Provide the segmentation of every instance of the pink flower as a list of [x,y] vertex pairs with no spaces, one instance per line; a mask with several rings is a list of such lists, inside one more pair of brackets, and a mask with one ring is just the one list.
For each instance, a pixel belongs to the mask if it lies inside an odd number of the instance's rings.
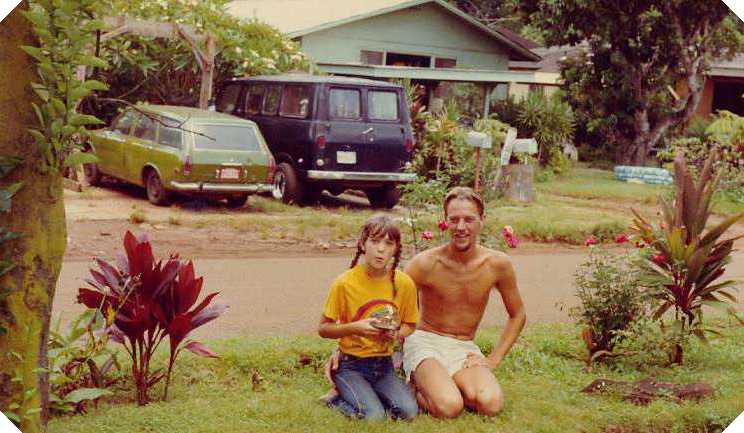
[[644,248],[645,246],[644,242],[640,241],[636,241],[635,244],[636,247],[639,248]]
[[621,244],[625,243],[629,241],[629,237],[625,234],[618,234],[620,235],[615,236],[615,243],[620,244]]
[[440,220],[438,224],[438,225],[440,231],[445,231],[447,230],[449,226],[447,221],[445,220]]
[[424,231],[422,234],[422,239],[425,240],[432,240],[433,238],[434,237],[432,232],[430,231]]
[[585,240],[584,245],[587,246],[592,246],[598,244],[598,241],[592,236],[591,236]]
[[511,235],[513,236],[507,236],[506,235],[505,240],[507,244],[510,248],[517,248],[519,244],[519,240],[516,235]]
[[665,255],[663,254],[657,254],[652,258],[653,262],[654,262],[659,265],[663,265],[666,264],[667,259]]
[[515,235],[513,228],[509,225],[507,225],[503,227],[502,231],[502,235],[505,237],[514,236],[514,233]]

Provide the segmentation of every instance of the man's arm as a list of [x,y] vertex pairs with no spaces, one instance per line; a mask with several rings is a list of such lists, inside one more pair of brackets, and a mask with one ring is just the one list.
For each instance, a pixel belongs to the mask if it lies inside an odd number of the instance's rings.
[[509,317],[497,345],[487,359],[489,366],[493,368],[499,365],[519,336],[526,322],[526,315],[522,299],[519,293],[517,286],[515,273],[511,262],[505,257],[498,257],[494,266],[498,277],[496,284]]

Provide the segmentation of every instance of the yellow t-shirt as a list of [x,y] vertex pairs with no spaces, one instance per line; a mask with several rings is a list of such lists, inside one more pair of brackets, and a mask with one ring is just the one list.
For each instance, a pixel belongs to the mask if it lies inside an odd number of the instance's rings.
[[[415,324],[418,320],[418,311],[416,286],[410,277],[402,271],[396,270],[395,275],[396,297],[392,297],[393,287],[389,277],[372,279],[366,274],[366,264],[359,264],[340,275],[333,283],[324,308],[324,316],[338,323],[347,323],[367,318],[373,317],[383,309],[392,307],[397,309],[402,323]],[[339,342],[340,349],[343,353],[359,357],[387,356],[392,354],[394,342],[389,340],[370,338],[354,335],[341,338]]]

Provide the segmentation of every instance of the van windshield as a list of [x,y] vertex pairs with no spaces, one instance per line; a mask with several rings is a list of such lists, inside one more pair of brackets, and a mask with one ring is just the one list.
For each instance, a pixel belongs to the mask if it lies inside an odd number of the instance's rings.
[[195,145],[196,149],[227,150],[260,151],[259,139],[254,128],[250,126],[222,125],[200,125],[195,131]]

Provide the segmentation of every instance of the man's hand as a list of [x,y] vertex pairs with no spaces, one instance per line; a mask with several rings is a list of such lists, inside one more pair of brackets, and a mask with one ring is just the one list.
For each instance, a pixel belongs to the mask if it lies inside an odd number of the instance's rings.
[[498,356],[494,356],[484,357],[482,355],[472,352],[468,354],[466,359],[463,365],[463,368],[468,368],[480,366],[485,367],[491,369],[496,368],[501,362],[502,358]]

